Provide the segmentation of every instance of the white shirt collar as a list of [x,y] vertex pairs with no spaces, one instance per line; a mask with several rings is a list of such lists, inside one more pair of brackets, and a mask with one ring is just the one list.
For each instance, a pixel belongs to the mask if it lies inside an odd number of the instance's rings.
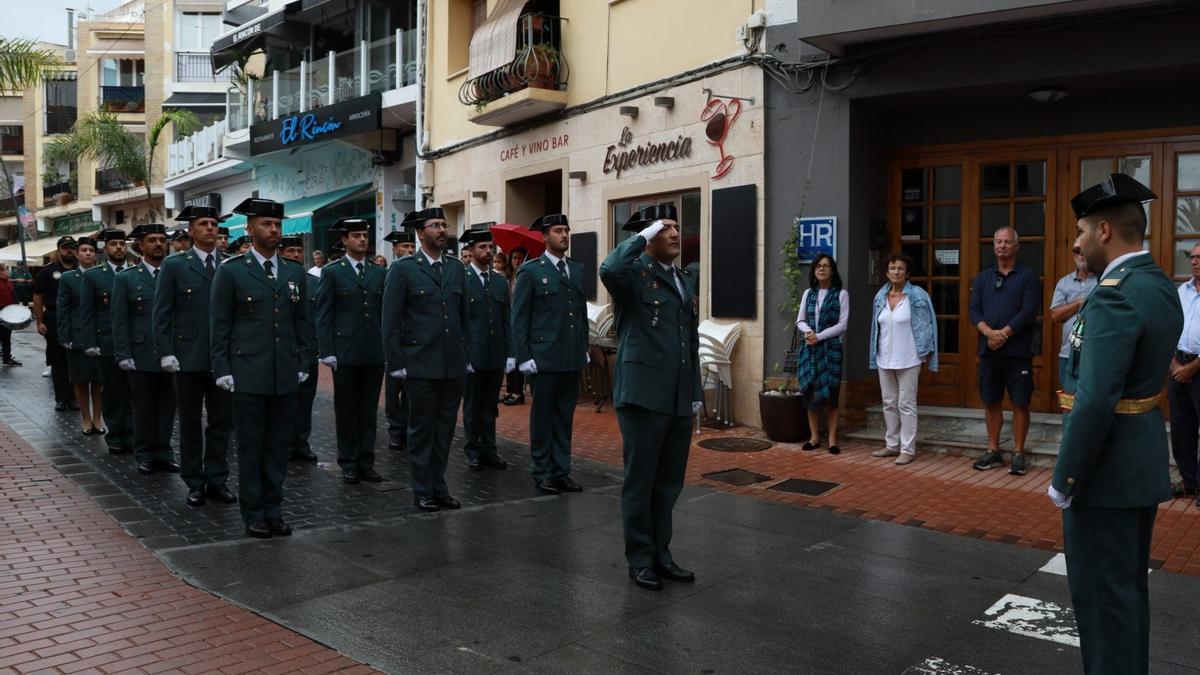
[[106,261],[106,263],[114,273],[118,272],[126,268],[124,264],[119,266],[115,265],[112,261]]
[[265,269],[265,261],[270,260],[272,264],[272,268],[277,275],[280,268],[279,266],[278,253],[273,254],[271,258],[266,258],[259,253],[255,248],[251,247],[250,251],[259,264]]
[[1141,255],[1148,254],[1148,252],[1143,250],[1139,250],[1119,256],[1108,264],[1100,278],[1101,280],[1110,272],[1122,263],[1136,256]]
[[202,266],[206,263],[207,259],[211,256],[215,256],[216,251],[215,249],[211,252],[207,252],[203,250],[193,246],[191,252],[198,256]]
[[553,255],[547,249],[543,254],[556,268],[558,264],[563,259]]
[[470,265],[470,266],[480,278],[482,280],[484,275],[487,271],[480,268],[473,262]]
[[142,263],[149,272],[154,273],[160,268],[151,264],[143,257]]
[[442,257],[440,254],[438,258],[431,258],[428,254],[422,247],[418,247],[418,251],[425,259],[425,260],[431,264],[442,261]]

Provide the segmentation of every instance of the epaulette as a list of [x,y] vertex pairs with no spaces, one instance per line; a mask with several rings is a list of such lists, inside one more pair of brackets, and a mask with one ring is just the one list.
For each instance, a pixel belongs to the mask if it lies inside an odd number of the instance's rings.
[[1112,272],[1098,283],[1100,287],[1111,288],[1119,288],[1128,277],[1133,270],[1127,266],[1121,266]]
[[237,254],[227,257],[223,260],[219,263],[223,265],[232,261],[239,260],[243,258],[245,254]]
[[190,253],[190,249],[186,251],[176,251],[169,254],[164,260],[165,261],[180,256],[186,255]]
[[300,264],[293,260],[280,256],[279,255],[279,260],[285,264],[295,265],[299,266]]

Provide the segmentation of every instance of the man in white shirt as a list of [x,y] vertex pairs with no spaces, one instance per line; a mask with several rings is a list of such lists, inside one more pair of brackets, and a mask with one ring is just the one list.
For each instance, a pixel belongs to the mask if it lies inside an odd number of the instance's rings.
[[[1198,458],[1198,435],[1200,431],[1200,376],[1200,318],[1200,243],[1190,249],[1188,253],[1192,277],[1177,288],[1184,319],[1184,325],[1170,369],[1171,376],[1168,385],[1171,416],[1171,443],[1173,455],[1182,480],[1173,487],[1175,496],[1197,496],[1200,485],[1200,462]],[[1200,508],[1200,496],[1196,502]]]

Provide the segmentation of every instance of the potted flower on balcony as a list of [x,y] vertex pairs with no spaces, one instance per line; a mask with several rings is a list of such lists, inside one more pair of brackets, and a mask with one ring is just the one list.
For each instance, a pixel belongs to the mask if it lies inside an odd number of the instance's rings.
[[525,74],[529,86],[539,88],[557,90],[561,55],[558,49],[549,43],[537,43],[532,46],[526,61]]

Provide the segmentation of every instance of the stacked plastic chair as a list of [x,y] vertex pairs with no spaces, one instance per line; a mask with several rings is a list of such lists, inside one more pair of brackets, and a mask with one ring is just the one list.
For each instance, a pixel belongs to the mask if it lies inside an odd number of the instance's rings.
[[587,311],[589,326],[589,339],[593,341],[606,337],[612,328],[615,317],[612,311],[612,307],[611,303],[602,305],[590,302],[587,302]]
[[732,426],[729,401],[732,388],[732,363],[731,356],[741,333],[741,326],[738,322],[723,324],[709,319],[702,322],[698,327],[699,345],[699,354],[702,380],[705,389],[715,389],[715,422],[727,426]]

